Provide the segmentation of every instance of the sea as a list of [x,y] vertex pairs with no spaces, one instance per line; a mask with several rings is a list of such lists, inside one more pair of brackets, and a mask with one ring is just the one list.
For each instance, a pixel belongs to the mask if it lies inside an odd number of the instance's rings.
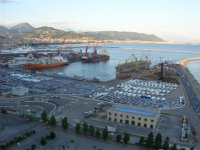
[[[200,45],[186,44],[136,44],[114,43],[105,43],[103,44],[98,44],[98,53],[100,53],[104,50],[106,50],[110,56],[110,60],[106,62],[92,63],[88,64],[90,63],[74,62],[69,65],[57,68],[46,69],[42,70],[43,72],[56,73],[61,73],[68,76],[81,76],[88,79],[92,79],[95,77],[102,81],[106,81],[111,80],[116,78],[115,72],[116,74],[115,68],[118,64],[123,63],[131,58],[134,54],[138,59],[143,58],[147,55],[151,60],[152,66],[161,62],[167,61],[176,62],[182,59],[194,57],[200,57]],[[200,84],[200,61],[193,61],[188,63],[189,70],[190,70]],[[84,52],[86,46],[96,46],[93,44],[71,44],[63,45],[57,45],[60,46],[65,47],[70,47],[74,50],[81,50]],[[94,50],[90,47],[89,52],[91,52]]]

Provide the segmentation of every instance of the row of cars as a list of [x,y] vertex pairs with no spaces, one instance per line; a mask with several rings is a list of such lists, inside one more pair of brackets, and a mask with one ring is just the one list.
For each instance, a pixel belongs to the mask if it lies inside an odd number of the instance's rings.
[[106,92],[98,93],[96,95],[97,99],[118,103],[129,104],[138,105],[140,104],[147,107],[152,107],[171,108],[181,107],[184,105],[184,101],[180,103],[179,98],[176,102],[167,100],[166,96],[170,94],[172,91],[177,89],[178,85],[177,84],[164,82],[151,81],[136,79],[132,79],[130,80],[120,84],[116,85],[116,87],[111,87],[104,91]]
[[24,71],[23,69],[19,70],[20,69],[14,69],[14,67],[11,71],[9,68],[0,68],[0,76],[2,81],[2,85],[6,86],[9,91],[12,87],[23,86],[28,88],[30,94],[41,94],[45,93],[54,94],[77,94],[82,95],[88,97],[92,97],[92,95],[98,91],[102,91],[102,87],[100,83],[83,81],[81,80],[76,80],[69,78],[65,78],[58,76],[53,75],[45,73],[36,72],[28,71]]

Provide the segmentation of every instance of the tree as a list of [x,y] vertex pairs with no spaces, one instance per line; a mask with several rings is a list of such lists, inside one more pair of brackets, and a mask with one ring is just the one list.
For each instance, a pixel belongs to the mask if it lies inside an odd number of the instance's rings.
[[53,126],[56,126],[56,120],[53,114],[50,119],[50,120],[49,124]]
[[194,147],[191,147],[190,150],[194,150]]
[[41,137],[40,141],[41,145],[46,145],[47,141],[46,141],[45,137]]
[[82,129],[85,136],[87,134],[88,130],[88,126],[86,122],[84,122],[83,125]]
[[170,138],[166,137],[162,146],[163,149],[165,150],[169,150],[169,139]]
[[119,143],[120,143],[122,139],[122,135],[118,134],[116,137],[116,141]]
[[76,133],[79,134],[80,134],[81,127],[79,123],[77,123],[75,129],[76,129]]
[[96,138],[99,138],[101,135],[101,133],[99,129],[97,129],[95,133]]
[[169,149],[172,150],[177,150],[177,145],[176,144],[172,144],[174,145]]
[[7,112],[4,108],[3,110],[2,108],[1,113],[6,114]]
[[68,128],[68,121],[66,117],[64,117],[61,122],[61,125],[63,129],[67,130]]
[[47,122],[48,120],[47,114],[46,111],[43,111],[41,115],[42,120],[43,122]]
[[129,134],[125,132],[124,134],[123,141],[126,145],[128,143],[130,139],[130,135]]
[[65,145],[62,145],[62,149],[65,150]]
[[146,145],[148,148],[152,148],[153,146],[154,140],[154,136],[152,132],[150,133],[149,134],[146,141]]
[[154,146],[155,149],[161,149],[162,143],[162,135],[159,133],[158,133],[155,139]]
[[141,137],[138,144],[142,146],[145,144],[145,140],[144,137]]
[[94,126],[90,125],[89,128],[89,133],[92,137],[94,134]]
[[34,144],[31,145],[31,150],[35,150],[36,149],[36,145]]
[[50,138],[51,139],[55,139],[56,135],[54,132],[50,132],[50,136],[49,134]]
[[103,131],[103,138],[105,141],[108,137],[108,133],[107,126]]

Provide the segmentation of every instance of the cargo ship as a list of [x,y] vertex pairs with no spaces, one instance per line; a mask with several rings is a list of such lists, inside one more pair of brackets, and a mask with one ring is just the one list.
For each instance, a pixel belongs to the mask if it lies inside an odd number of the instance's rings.
[[34,63],[34,58],[32,54],[30,54],[27,56],[13,57],[12,59],[7,62],[6,66],[10,67],[8,68],[22,67],[28,63]]
[[94,47],[93,53],[88,53],[88,47],[86,47],[86,51],[84,55],[82,56],[81,61],[84,63],[96,63],[102,61],[107,61],[111,58],[110,57],[105,49],[101,54],[99,54],[97,53],[97,49],[98,48]]
[[116,78],[122,79],[132,77],[130,76],[134,73],[136,73],[140,70],[148,70],[150,67],[151,62],[147,56],[145,58],[141,59],[138,60],[135,56],[134,53],[130,58],[125,61],[125,63],[120,64],[115,68],[116,70]]
[[163,80],[169,82],[173,82],[178,83],[178,73],[176,69],[176,64],[173,64],[175,63],[168,61],[164,61],[166,62],[162,62],[152,67],[150,71],[152,74],[157,75],[159,80]]
[[56,56],[54,57],[47,57],[35,58],[33,63],[25,64],[23,68],[29,70],[34,70],[48,68],[52,68],[61,66],[68,65],[68,60],[65,59],[61,56]]

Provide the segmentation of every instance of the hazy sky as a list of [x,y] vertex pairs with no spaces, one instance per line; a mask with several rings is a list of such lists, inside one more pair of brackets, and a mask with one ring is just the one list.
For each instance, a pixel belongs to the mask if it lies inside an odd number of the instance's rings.
[[46,25],[66,30],[85,31],[113,30],[124,31],[130,31],[147,33],[151,34],[155,34],[165,40],[188,42],[200,42],[200,0],[0,0],[0,24],[7,25],[11,25],[23,22],[27,22],[36,27]]

